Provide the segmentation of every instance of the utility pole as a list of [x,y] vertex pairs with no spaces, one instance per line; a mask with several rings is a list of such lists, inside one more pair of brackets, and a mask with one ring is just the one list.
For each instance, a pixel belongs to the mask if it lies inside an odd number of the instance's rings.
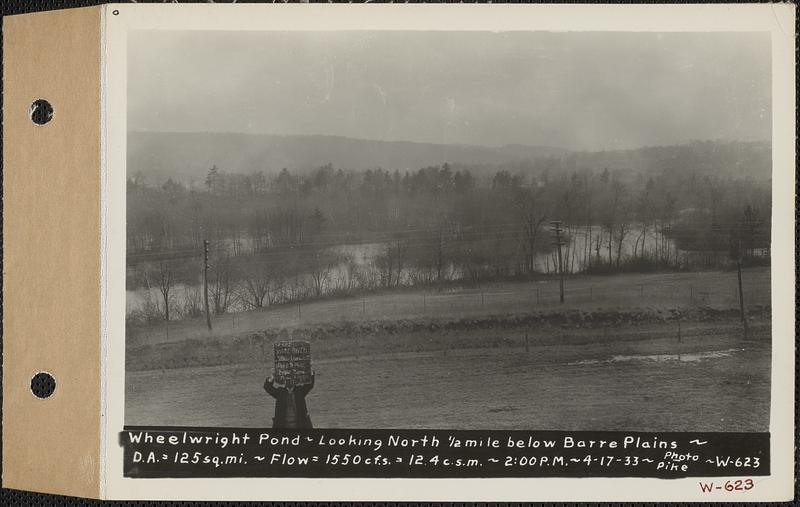
[[741,239],[739,239],[737,253],[737,265],[738,287],[741,319],[744,332],[744,338],[748,339],[748,327],[743,296],[742,277],[741,267],[742,247]]
[[210,331],[212,326],[209,308],[208,289],[208,281],[209,259],[209,241],[204,239],[204,275],[203,279],[204,283],[204,302],[207,326]]
[[561,221],[552,221],[551,223],[556,239],[553,244],[557,246],[558,256],[559,285],[560,289],[560,303],[564,304],[564,274],[562,256],[562,250],[561,248],[564,244],[561,237],[562,230],[561,227]]
[[534,261],[535,257],[534,252],[534,226],[532,213],[528,215],[528,225],[529,255],[529,274],[533,275],[534,269]]

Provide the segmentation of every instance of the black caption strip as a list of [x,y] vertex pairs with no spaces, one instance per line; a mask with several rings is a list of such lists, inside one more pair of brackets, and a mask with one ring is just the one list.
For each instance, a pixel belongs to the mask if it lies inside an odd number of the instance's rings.
[[357,430],[335,429],[289,430],[238,428],[194,428],[129,426],[119,435],[124,449],[124,477],[136,478],[308,477],[420,478],[497,477],[646,477],[653,478],[712,477],[743,475],[762,476],[770,474],[769,451],[769,433],[648,433],[624,432],[499,431],[421,430]]

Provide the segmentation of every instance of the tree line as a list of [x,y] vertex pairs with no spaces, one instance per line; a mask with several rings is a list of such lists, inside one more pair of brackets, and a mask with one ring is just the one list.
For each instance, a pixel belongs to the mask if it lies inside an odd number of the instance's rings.
[[[275,175],[227,173],[214,165],[199,186],[171,179],[158,185],[137,174],[127,180],[127,207],[128,288],[155,288],[162,296],[150,313],[169,319],[169,307],[182,316],[198,314],[202,309],[196,287],[202,273],[202,246],[205,239],[212,245],[209,282],[212,307],[217,313],[305,299],[405,286],[529,277],[558,270],[548,222],[561,220],[565,235],[562,268],[567,273],[583,272],[606,273],[632,271],[721,267],[739,255],[754,261],[768,255],[771,199],[769,181],[710,174],[691,169],[651,173],[605,168],[555,172],[552,161],[544,160],[532,171],[500,170],[475,176],[469,167],[445,164],[404,171],[379,169],[352,172],[328,164],[307,173],[283,169]],[[187,294],[176,294],[182,284]]]

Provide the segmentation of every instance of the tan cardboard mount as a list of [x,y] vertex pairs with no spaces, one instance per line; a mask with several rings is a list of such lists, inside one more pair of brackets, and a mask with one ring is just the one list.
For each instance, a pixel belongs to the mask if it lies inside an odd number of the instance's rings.
[[[101,6],[5,17],[3,21],[4,60],[3,111],[4,206],[3,325],[3,487],[96,498],[100,495],[101,404],[100,371],[100,134]],[[54,394],[41,400],[31,392],[31,377],[42,371],[51,373],[57,382]],[[28,114],[32,101],[42,98],[52,103],[54,118],[43,126],[34,124]]]

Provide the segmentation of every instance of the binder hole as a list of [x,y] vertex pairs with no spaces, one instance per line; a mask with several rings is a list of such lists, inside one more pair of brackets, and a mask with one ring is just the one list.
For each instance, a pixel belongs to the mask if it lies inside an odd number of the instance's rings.
[[29,115],[33,123],[37,125],[43,125],[49,122],[53,117],[53,108],[47,100],[43,99],[36,99],[31,105],[29,109]]
[[116,10],[116,9],[112,11],[112,14],[116,16],[119,15],[119,10]]
[[31,390],[36,397],[43,399],[50,397],[54,392],[56,385],[54,377],[50,374],[46,372],[38,372],[31,380]]

